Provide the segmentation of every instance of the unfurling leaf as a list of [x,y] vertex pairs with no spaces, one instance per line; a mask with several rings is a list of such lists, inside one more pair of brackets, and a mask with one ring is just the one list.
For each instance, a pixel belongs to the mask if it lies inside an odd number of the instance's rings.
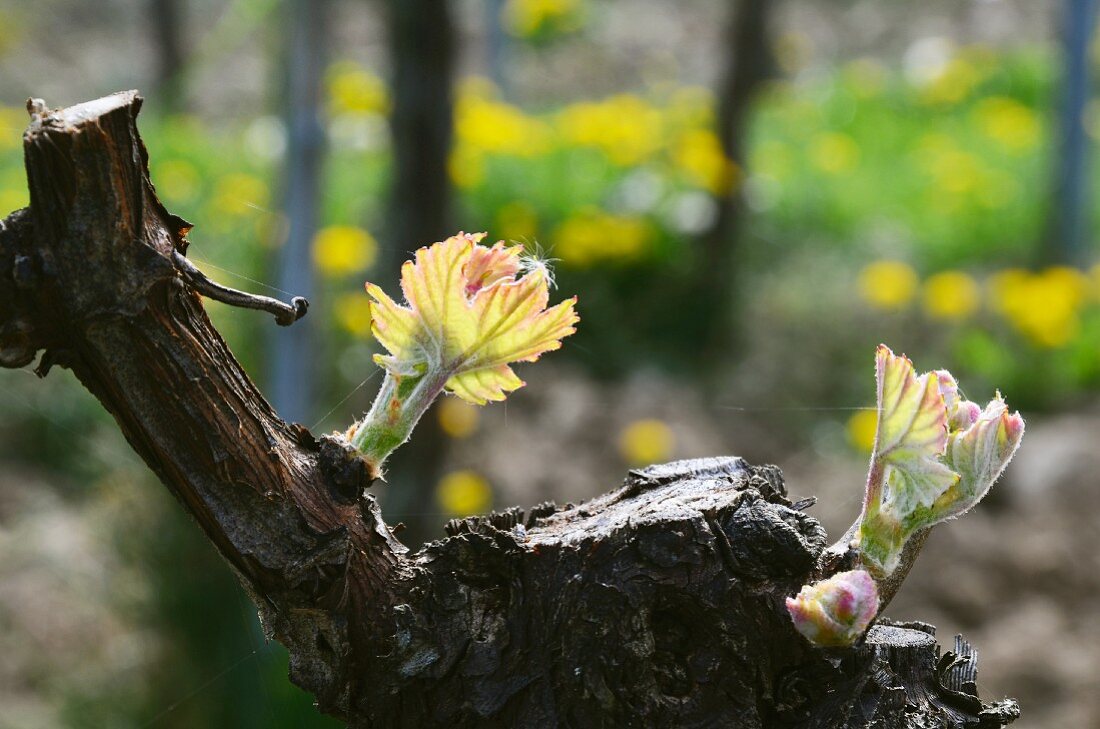
[[485,234],[460,234],[416,251],[414,260],[402,264],[401,285],[406,304],[398,304],[374,283],[365,285],[371,300],[372,331],[389,355],[375,354],[375,361],[386,370],[386,378],[369,414],[346,435],[376,467],[405,440],[427,407],[445,390],[468,402],[481,405],[501,399],[524,384],[510,367],[511,363],[536,361],[543,353],[560,348],[562,339],[576,331],[575,297],[548,308],[549,270],[543,262],[522,258],[522,246],[506,247],[502,241],[490,247],[479,245]]
[[975,403],[965,403],[974,407],[968,414],[969,420],[964,428],[951,434],[945,455],[946,464],[960,475],[959,482],[942,495],[933,506],[937,521],[961,515],[984,497],[993,483],[1002,473],[1021,441],[1024,430],[1024,421],[1018,413],[1009,414],[1006,405],[999,395],[980,412]]
[[413,375],[428,371],[447,373],[446,389],[475,405],[505,398],[505,394],[523,385],[508,365],[513,362],[537,360],[542,353],[560,348],[562,338],[576,331],[575,297],[548,309],[548,285],[546,269],[538,264],[517,280],[521,268],[520,247],[507,248],[500,241],[490,249],[477,244],[485,234],[461,234],[416,252],[415,261],[403,264],[401,285],[408,305],[399,306],[377,286],[369,283],[375,334],[390,356],[376,355],[376,361],[394,375]]
[[948,418],[941,389],[941,373],[926,373],[917,377],[909,359],[895,355],[886,347],[881,345],[876,352],[876,375],[878,391],[878,419],[872,461],[873,489],[868,489],[867,498],[870,503],[881,497],[883,509],[899,513],[912,511],[918,505],[931,506],[935,499],[958,480],[958,476],[939,460],[946,446],[948,435]]
[[1023,421],[1019,414],[1009,414],[999,395],[983,411],[976,404],[961,398],[954,378],[944,370],[917,376],[910,361],[881,345],[876,352],[876,372],[878,388],[878,422],[858,537],[862,561],[878,576],[887,576],[896,568],[905,542],[914,532],[965,512],[982,498],[1005,467],[1018,446],[1023,433]]
[[796,597],[786,599],[786,606],[796,629],[815,645],[826,647],[848,646],[861,636],[877,613],[879,602],[876,583],[868,572],[860,570],[837,573],[830,578],[808,586],[804,586]]

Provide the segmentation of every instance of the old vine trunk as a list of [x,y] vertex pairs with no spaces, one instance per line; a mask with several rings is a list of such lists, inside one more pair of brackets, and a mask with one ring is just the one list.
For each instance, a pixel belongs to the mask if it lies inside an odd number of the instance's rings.
[[114,416],[125,436],[222,553],[259,609],[267,633],[291,651],[291,680],[315,694],[320,709],[358,727],[506,726],[637,727],[924,727],[1002,726],[1018,713],[1012,701],[984,707],[976,697],[970,649],[963,641],[941,658],[930,626],[877,626],[855,648],[825,651],[812,648],[792,629],[782,600],[827,568],[825,532],[804,506],[789,502],[779,471],[730,457],[655,466],[629,474],[622,488],[580,505],[547,505],[450,523],[446,537],[410,554],[383,522],[364,466],[344,442],[280,420],[244,372],[204,313],[200,294],[270,311],[285,324],[304,314],[304,301],[290,306],[229,291],[205,279],[186,259],[188,225],[158,202],[135,124],[141,98],[129,91],[58,111],[33,101],[25,145],[31,205],[0,222],[0,365],[21,368],[39,357],[40,375],[57,365],[70,369]]

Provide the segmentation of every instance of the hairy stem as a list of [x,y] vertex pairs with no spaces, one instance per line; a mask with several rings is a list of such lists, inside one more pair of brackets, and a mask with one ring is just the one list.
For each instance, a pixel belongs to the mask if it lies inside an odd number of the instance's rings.
[[412,431],[427,410],[444,389],[448,375],[438,369],[432,369],[424,376],[403,376],[387,371],[381,387],[368,414],[352,428],[351,441],[377,473],[381,473],[381,468],[386,458],[409,439]]

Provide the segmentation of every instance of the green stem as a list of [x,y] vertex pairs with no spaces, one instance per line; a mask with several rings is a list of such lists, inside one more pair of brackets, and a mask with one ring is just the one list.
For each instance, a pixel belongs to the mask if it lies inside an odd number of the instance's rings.
[[902,555],[905,543],[912,532],[904,524],[885,512],[878,512],[872,516],[866,517],[861,521],[858,534],[859,548],[864,558],[863,562],[878,579],[892,572],[887,568]]
[[447,373],[430,371],[423,376],[399,376],[387,371],[384,380],[368,414],[357,425],[351,442],[375,468],[380,474],[383,462],[397,448],[408,440],[414,427],[437,397],[441,394],[448,378]]

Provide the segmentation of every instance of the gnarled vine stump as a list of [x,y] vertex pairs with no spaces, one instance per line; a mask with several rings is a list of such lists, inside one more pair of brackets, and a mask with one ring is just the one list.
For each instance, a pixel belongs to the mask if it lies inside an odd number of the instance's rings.
[[289,305],[228,291],[208,281],[185,260],[189,225],[163,208],[148,177],[147,154],[135,127],[141,98],[131,91],[58,111],[34,103],[25,142],[31,205],[0,222],[0,365],[23,368],[39,356],[40,375],[56,364],[70,369],[114,417],[128,440],[219,549],[256,604],[267,632],[290,649],[292,680],[315,695],[320,709],[358,727],[507,726],[530,727],[927,727],[1002,726],[1018,714],[1013,701],[985,707],[977,700],[968,645],[942,656],[927,628],[877,626],[855,648],[826,650],[812,648],[793,629],[782,602],[824,569],[825,532],[803,507],[789,502],[779,471],[729,457],[682,462],[633,471],[620,489],[581,505],[542,506],[451,522],[446,537],[410,554],[383,522],[364,466],[346,443],[279,420],[206,318],[200,294],[272,311],[285,324],[304,314],[304,301]]

